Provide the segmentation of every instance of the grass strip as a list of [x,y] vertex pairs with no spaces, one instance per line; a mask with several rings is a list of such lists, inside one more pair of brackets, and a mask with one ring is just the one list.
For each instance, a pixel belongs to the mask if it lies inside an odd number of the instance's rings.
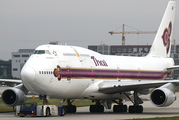
[[172,117],[162,117],[148,118],[139,118],[127,119],[128,120],[179,120],[179,116],[176,116]]
[[[95,104],[96,103],[94,103],[90,100],[75,100],[73,103],[73,105],[76,105],[77,107],[88,106]],[[14,112],[13,107],[9,107],[3,104],[1,97],[0,99],[0,113],[9,112],[13,112],[13,110]],[[52,99],[48,100],[51,105],[53,105],[60,106],[67,105],[67,101],[64,102],[60,105],[59,102],[61,102],[61,99]],[[42,99],[41,101],[38,97],[34,98],[31,98],[31,97],[27,99],[26,103],[37,103],[37,105],[42,105]]]

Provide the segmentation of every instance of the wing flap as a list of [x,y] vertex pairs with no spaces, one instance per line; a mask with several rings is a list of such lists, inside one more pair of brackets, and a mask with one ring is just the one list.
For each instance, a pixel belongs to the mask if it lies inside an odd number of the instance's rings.
[[155,81],[140,81],[134,80],[136,81],[126,81],[128,82],[123,81],[119,81],[113,82],[109,81],[103,82],[98,85],[99,86],[99,90],[98,91],[103,93],[110,94],[124,92],[138,90],[147,89],[152,88],[159,87],[167,83],[171,83],[170,82],[179,84],[179,80],[171,80]]

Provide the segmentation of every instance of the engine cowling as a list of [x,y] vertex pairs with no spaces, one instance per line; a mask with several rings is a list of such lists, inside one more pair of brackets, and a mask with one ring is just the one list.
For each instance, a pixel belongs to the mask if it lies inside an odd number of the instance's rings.
[[162,87],[163,88],[158,88],[154,90],[153,91],[150,96],[150,98],[153,104],[158,107],[163,107],[171,105],[176,99],[176,96],[175,95],[170,89]]
[[15,88],[10,88],[5,90],[2,94],[2,100],[5,105],[10,106],[16,106],[17,104],[25,102],[27,99],[26,95],[25,94],[22,90],[14,87]]

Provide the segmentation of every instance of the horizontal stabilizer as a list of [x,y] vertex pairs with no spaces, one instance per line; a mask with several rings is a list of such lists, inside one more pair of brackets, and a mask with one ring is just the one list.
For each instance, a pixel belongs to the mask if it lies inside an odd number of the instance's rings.
[[0,84],[4,83],[9,86],[14,87],[15,83],[17,85],[22,83],[22,81],[21,80],[13,79],[0,79]]
[[179,69],[179,65],[175,65],[177,66],[172,66],[167,68],[167,70],[175,70]]

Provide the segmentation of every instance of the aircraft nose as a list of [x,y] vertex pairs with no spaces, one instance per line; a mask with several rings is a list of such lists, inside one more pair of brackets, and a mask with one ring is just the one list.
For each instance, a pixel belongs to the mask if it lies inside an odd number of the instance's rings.
[[28,66],[24,66],[22,70],[21,71],[21,78],[23,82],[28,83],[29,83],[35,80],[35,72],[33,68]]

